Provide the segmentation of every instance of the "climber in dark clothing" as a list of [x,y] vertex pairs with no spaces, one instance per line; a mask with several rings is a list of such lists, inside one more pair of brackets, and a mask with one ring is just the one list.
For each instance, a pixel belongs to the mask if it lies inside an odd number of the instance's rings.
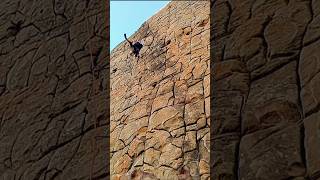
[[139,53],[141,49],[143,46],[140,42],[135,42],[134,44],[130,41],[127,39],[126,34],[124,34],[125,39],[129,42],[130,46],[132,49],[132,53],[136,54],[135,55],[135,57],[138,57],[139,55]]

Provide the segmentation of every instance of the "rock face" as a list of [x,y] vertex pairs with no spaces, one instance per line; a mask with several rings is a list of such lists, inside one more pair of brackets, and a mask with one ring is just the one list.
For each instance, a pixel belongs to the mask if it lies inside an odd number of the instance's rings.
[[106,17],[108,4],[103,4],[98,0],[83,1],[77,0],[45,0],[41,1],[25,0],[1,0],[0,5],[1,12],[0,17],[0,179],[7,180],[19,179],[23,180],[40,179],[89,179],[90,175],[94,179],[103,179],[107,177],[108,169],[108,156],[105,152],[108,144],[107,135],[108,99],[107,82],[108,78],[107,63],[108,44],[106,44],[108,31]]
[[285,1],[245,0],[238,1],[222,0],[214,0],[211,5],[211,46],[212,74],[211,88],[213,93],[211,97],[212,109],[211,150],[211,178],[216,179],[232,179],[259,180],[282,179],[320,179],[320,128],[319,124],[320,120],[320,76],[319,72],[320,68],[320,0],[308,0],[304,1],[296,0]]
[[210,59],[209,55],[210,1],[173,1],[144,23],[136,33],[128,39],[143,40],[145,44],[140,53],[139,60],[130,54],[129,44],[124,41],[111,52],[111,95],[110,148],[111,154],[110,167],[112,179],[209,179],[210,119]]
[[[109,74],[108,67],[108,40],[107,5],[97,0],[40,1],[20,0],[1,0],[0,6],[0,179],[8,180],[55,179],[106,179],[110,170],[112,179],[208,179],[227,180],[320,179],[320,173],[320,47],[320,0],[242,0],[235,1],[227,0],[197,1],[173,1],[145,23],[130,39],[145,41],[139,60],[131,55],[128,44],[123,42],[112,51],[110,87],[108,83]],[[108,156],[108,113],[111,112],[110,129],[110,160]],[[110,110],[108,94],[111,88]],[[213,17],[209,19],[210,7]]]

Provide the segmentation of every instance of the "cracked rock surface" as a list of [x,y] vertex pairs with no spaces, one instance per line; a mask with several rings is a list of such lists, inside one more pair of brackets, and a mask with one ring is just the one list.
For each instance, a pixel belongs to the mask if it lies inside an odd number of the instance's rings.
[[106,19],[106,5],[97,0],[70,0],[66,1],[56,0],[31,1],[27,0],[1,0],[0,5],[0,139],[0,179],[10,180],[17,179],[24,180],[37,179],[41,180],[48,179],[87,179],[91,176],[96,179],[103,179],[107,177],[107,155],[105,151],[108,144],[107,137],[107,108],[108,103],[107,94],[107,55],[108,51],[106,41],[108,31]]
[[111,94],[110,109],[111,113],[110,130],[110,149],[111,153],[110,168],[112,179],[209,179],[210,119],[210,72],[209,33],[210,23],[209,19],[210,1],[173,1],[144,23],[129,40],[143,40],[145,44],[140,53],[139,60],[130,54],[129,44],[124,41],[111,52]]
[[320,47],[320,0],[269,0],[244,0],[240,1],[224,0],[211,0],[212,19],[211,40],[211,53],[213,68],[211,72],[213,77],[212,87],[214,92],[211,99],[212,106],[211,159],[211,178],[216,179],[266,180],[275,179],[320,179],[320,153],[319,149],[320,131],[320,92]]

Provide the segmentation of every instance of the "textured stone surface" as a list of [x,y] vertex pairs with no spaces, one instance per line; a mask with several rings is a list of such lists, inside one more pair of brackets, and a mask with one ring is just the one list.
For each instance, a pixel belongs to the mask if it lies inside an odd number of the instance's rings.
[[[36,179],[87,179],[91,176],[96,179],[105,179],[108,175],[108,158],[105,152],[108,145],[107,133],[108,89],[107,85],[108,75],[107,67],[108,43],[106,43],[108,33],[106,9],[110,5],[94,0],[89,1],[81,0],[70,0],[66,1],[54,0],[35,1],[23,0],[5,0],[0,2],[0,144],[0,179],[12,180],[17,179],[25,180]],[[91,50],[93,62],[90,58]],[[93,129],[96,122],[97,128]]]
[[320,55],[320,25],[320,3],[316,0],[309,0],[303,1],[297,0],[283,1],[245,0],[241,1],[219,0],[212,0],[211,5],[211,72],[212,76],[211,87],[213,93],[210,100],[212,113],[211,144],[211,178],[216,179],[266,180],[275,179],[319,179],[320,170],[319,163],[319,123],[320,77],[319,73]]
[[307,164],[308,176],[313,178],[315,179],[320,177],[319,174],[320,164],[319,151],[320,145],[319,141],[320,135],[320,113],[319,112],[315,113],[314,113],[305,119],[304,123],[305,127],[305,138],[306,156]]
[[111,179],[209,179],[210,170],[209,165],[210,133],[210,91],[209,30],[210,26],[209,15],[210,2],[206,1],[173,1],[144,23],[130,39],[135,40],[143,40],[145,44],[141,51],[139,60],[131,55],[128,43],[122,42],[111,53],[111,140]]

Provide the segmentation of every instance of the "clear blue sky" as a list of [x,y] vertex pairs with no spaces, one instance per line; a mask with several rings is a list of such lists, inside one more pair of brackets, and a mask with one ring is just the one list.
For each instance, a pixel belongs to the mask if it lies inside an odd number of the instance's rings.
[[110,5],[110,52],[114,48],[121,42],[125,39],[123,35],[125,32],[129,38],[141,25],[153,15],[155,14],[166,5],[170,1],[113,1],[111,0]]

